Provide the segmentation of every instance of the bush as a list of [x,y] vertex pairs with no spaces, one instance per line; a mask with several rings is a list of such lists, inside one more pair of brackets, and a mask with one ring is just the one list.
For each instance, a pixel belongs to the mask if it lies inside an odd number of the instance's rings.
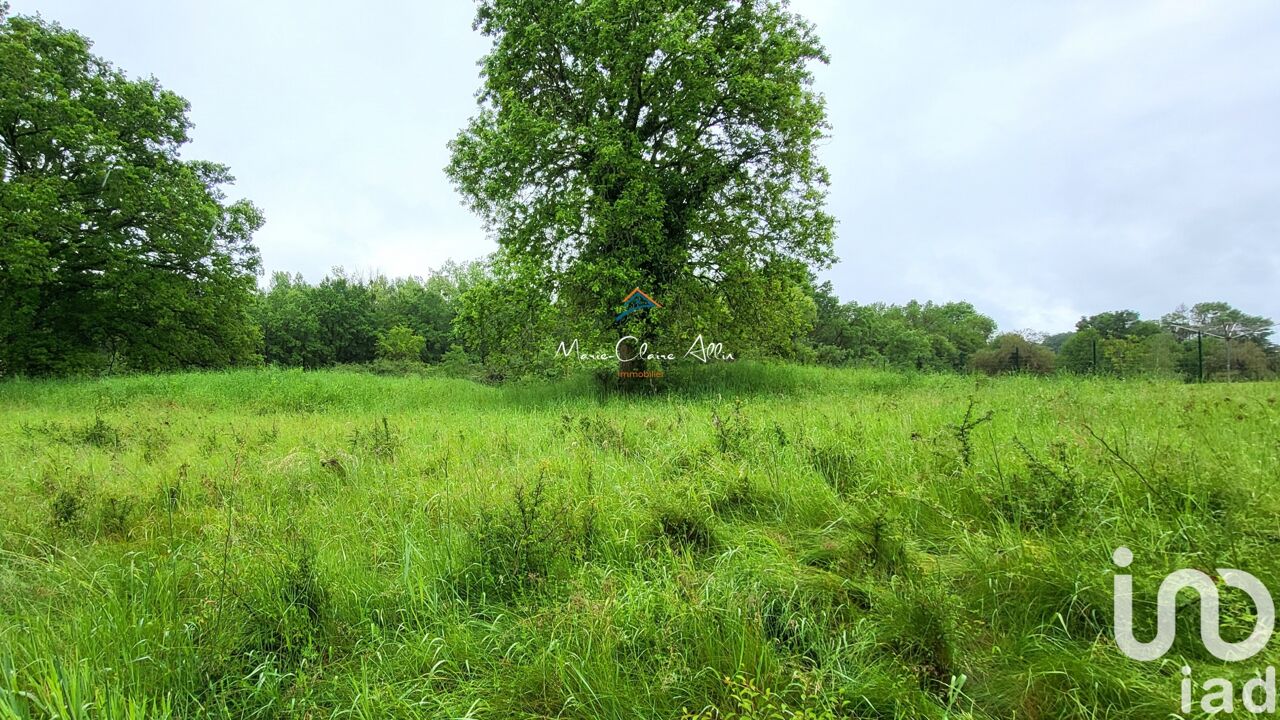
[[397,325],[379,336],[377,344],[378,358],[400,361],[418,360],[426,342],[424,337],[416,333],[409,327],[402,325]]
[[379,423],[375,423],[371,429],[365,431],[357,430],[351,435],[350,444],[353,451],[364,452],[382,461],[393,461],[403,442],[401,435],[389,425],[387,418],[383,417]]
[[540,476],[529,486],[517,484],[509,502],[494,510],[486,509],[481,512],[468,532],[476,557],[474,567],[480,571],[480,576],[470,578],[500,598],[506,598],[540,583],[548,577],[559,557],[566,556],[571,537],[568,509],[550,497],[544,478]]
[[461,378],[471,378],[477,376],[478,368],[467,353],[459,345],[453,345],[442,355],[440,366],[441,372],[448,377]]
[[1036,374],[1049,374],[1055,370],[1055,357],[1053,351],[1042,345],[1031,342],[1017,333],[1006,333],[996,338],[989,347],[973,354],[971,361],[973,369],[992,375],[1010,372],[1028,372]]

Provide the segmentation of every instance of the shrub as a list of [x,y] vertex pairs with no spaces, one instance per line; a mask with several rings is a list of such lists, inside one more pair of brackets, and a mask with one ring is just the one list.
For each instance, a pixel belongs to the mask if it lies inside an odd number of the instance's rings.
[[959,457],[963,466],[967,468],[971,465],[973,449],[972,436],[973,431],[983,423],[991,421],[994,416],[994,411],[988,410],[985,414],[975,418],[974,411],[976,403],[975,399],[970,397],[965,414],[961,422],[951,427],[958,444]]
[[737,454],[742,452],[749,442],[752,434],[746,418],[742,401],[738,398],[729,410],[722,415],[720,407],[712,410],[712,422],[716,440],[717,449],[723,454]]
[[459,345],[453,345],[441,356],[440,369],[443,374],[449,377],[460,378],[472,378],[478,374],[478,368],[467,353]]
[[997,510],[1008,520],[1023,530],[1042,531],[1059,527],[1077,519],[1090,506],[1085,501],[1085,484],[1067,461],[1063,449],[1058,447],[1057,468],[1038,457],[1020,441],[1014,440],[1028,463],[1025,472],[1013,472],[1004,493],[994,502]]
[[73,430],[73,437],[81,443],[101,448],[119,448],[121,444],[121,435],[118,429],[108,423],[100,417],[95,417],[94,422]]
[[387,418],[383,416],[380,423],[375,423],[371,429],[366,431],[355,430],[350,441],[351,448],[355,451],[363,451],[381,460],[390,461],[394,459],[403,442],[399,433],[389,425]]
[[133,498],[125,497],[121,498],[113,497],[106,497],[102,502],[97,513],[97,520],[99,529],[105,536],[115,539],[125,539],[127,535],[136,504]]
[[988,348],[975,352],[971,358],[971,364],[975,370],[991,375],[1012,372],[1027,372],[1035,374],[1048,374],[1053,372],[1055,367],[1055,357],[1053,351],[1042,345],[1031,342],[1017,333],[1006,333],[996,338]]
[[58,492],[51,504],[51,519],[54,526],[60,528],[67,528],[76,524],[83,511],[84,503],[78,491],[65,489]]
[[377,342],[377,353],[379,358],[400,361],[406,361],[419,359],[426,342],[425,338],[404,325],[398,325],[381,334]]
[[539,476],[531,486],[516,484],[509,501],[496,509],[483,509],[468,532],[476,557],[474,566],[482,573],[469,579],[501,597],[508,597],[538,584],[549,576],[557,559],[567,554],[571,533],[567,521],[569,517],[568,509],[550,497],[544,476]]

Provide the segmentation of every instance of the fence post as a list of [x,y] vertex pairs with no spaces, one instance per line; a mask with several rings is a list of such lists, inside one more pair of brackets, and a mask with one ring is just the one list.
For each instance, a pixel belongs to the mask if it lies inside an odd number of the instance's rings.
[[1020,351],[1019,347],[1015,346],[1013,354],[1014,366],[1015,372],[1020,372]]
[[1224,339],[1227,382],[1232,383],[1232,371],[1230,345],[1231,337],[1229,329],[1227,335]]
[[1197,343],[1198,365],[1198,383],[1204,383],[1203,353],[1203,332],[1197,332]]
[[1091,340],[1092,350],[1092,365],[1091,369],[1092,373],[1096,374],[1098,365],[1097,340],[1098,339],[1094,338]]

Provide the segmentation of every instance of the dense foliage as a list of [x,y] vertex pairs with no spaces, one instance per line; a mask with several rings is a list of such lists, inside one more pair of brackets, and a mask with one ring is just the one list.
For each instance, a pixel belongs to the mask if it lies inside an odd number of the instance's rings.
[[[539,0],[483,0],[475,26],[494,43],[483,61],[478,113],[451,144],[453,155],[448,170],[467,202],[482,216],[502,246],[502,273],[518,280],[506,289],[536,295],[552,312],[525,318],[549,322],[540,334],[568,331],[585,339],[633,335],[655,344],[682,337],[690,323],[711,329],[724,339],[780,350],[794,344],[791,329],[812,313],[799,288],[807,267],[827,265],[832,259],[833,220],[823,210],[828,179],[814,152],[827,127],[823,99],[811,89],[810,63],[826,59],[812,26],[774,0],[628,0],[606,3],[568,3]],[[624,323],[612,323],[624,296],[638,285],[671,310],[634,314]],[[529,326],[524,323],[496,325],[488,342],[512,347]]]
[[[910,302],[904,305],[841,303],[828,284],[803,279],[792,285],[779,283],[772,297],[778,305],[785,287],[800,289],[791,309],[756,312],[733,348],[746,359],[788,358],[813,364],[871,366],[908,370],[1001,373],[1015,372],[1161,376],[1197,380],[1203,363],[1205,380],[1227,380],[1228,348],[1232,380],[1272,379],[1280,368],[1280,358],[1266,331],[1227,340],[1178,329],[1180,317],[1211,334],[1232,323],[1257,329],[1270,327],[1268,320],[1241,312],[1224,303],[1201,303],[1188,310],[1175,311],[1158,322],[1144,321],[1132,310],[1109,312],[1081,319],[1078,330],[1048,339],[1032,332],[996,334],[996,322],[967,303]],[[566,372],[553,351],[559,340],[571,336],[574,327],[535,291],[494,261],[449,266],[424,279],[354,278],[340,271],[312,287],[296,277],[278,273],[257,307],[265,341],[264,355],[269,363],[312,368],[391,357],[437,364],[452,347],[457,360],[493,379]],[[752,344],[750,331],[774,321],[779,327],[761,334],[779,341],[772,345]],[[393,349],[417,337],[424,339],[417,354]],[[783,326],[799,316],[799,324]]]
[[180,159],[179,151],[188,140],[187,102],[152,79],[132,80],[91,52],[87,38],[35,17],[6,17],[0,7],[0,280],[0,374],[40,374],[85,370],[148,370],[195,366],[217,367],[245,362],[257,355],[257,329],[247,316],[260,257],[250,238],[263,221],[260,211],[247,201],[228,202],[222,188],[233,181],[227,168],[213,163]]
[[[1082,318],[1072,333],[1005,332],[967,303],[843,304],[812,272],[831,260],[831,220],[822,210],[827,176],[813,155],[826,123],[806,65],[825,58],[811,27],[777,0],[480,0],[477,27],[493,39],[478,116],[454,143],[450,174],[501,240],[495,256],[415,277],[276,274],[260,289],[256,207],[226,198],[227,168],[184,158],[188,104],[152,79],[132,80],[90,53],[86,38],[38,18],[10,17],[0,1],[0,495],[0,718],[499,718],[767,720],[1177,717],[1180,672],[1247,678],[1258,670],[1214,662],[1186,631],[1161,663],[1128,662],[1113,646],[1112,550],[1131,546],[1145,598],[1170,569],[1244,565],[1270,587],[1277,582],[1276,385],[1198,386],[1175,380],[1274,379],[1280,364],[1269,321],[1216,301],[1178,309],[1155,322],[1123,309]],[[553,352],[557,342],[632,334],[654,343],[707,332],[746,362],[663,365],[662,397],[617,397],[613,357],[596,378]],[[1266,613],[1206,594],[1204,608],[1234,635]],[[621,297],[640,283],[663,302],[616,323]],[[134,375],[70,380],[11,377],[79,373]],[[187,374],[142,371],[240,366],[257,369]],[[451,379],[529,378],[499,386]],[[1274,643],[1256,663],[1280,661]]]
[[1013,372],[1099,374],[1122,376],[1162,376],[1196,380],[1265,380],[1280,374],[1280,353],[1271,340],[1271,320],[1247,314],[1223,302],[1206,302],[1178,309],[1157,321],[1144,320],[1133,310],[1110,311],[1080,319],[1075,331],[1046,337],[1033,332],[1008,332],[993,337],[997,324],[967,303],[923,304],[913,301],[903,306],[841,304],[826,283],[812,291],[818,318],[808,338],[808,358],[827,365],[859,364],[922,370],[974,370],[990,374]]
[[817,319],[809,338],[816,360],[828,364],[863,363],[924,370],[964,370],[972,354],[984,347],[997,327],[992,319],[979,313],[968,303],[960,302],[941,304],[911,302],[904,306],[878,304],[862,305],[852,302],[841,305],[828,282],[814,289]]
[[1227,379],[1261,380],[1274,378],[1280,369],[1276,346],[1270,341],[1272,320],[1247,314],[1223,302],[1202,302],[1189,308],[1183,306],[1162,317],[1159,322],[1142,320],[1137,312],[1125,310],[1104,313],[1080,319],[1075,332],[1060,336],[1059,363],[1063,370],[1078,373],[1103,373],[1124,376],[1147,375],[1171,375],[1190,379],[1222,380]]
[[974,353],[971,359],[971,363],[974,369],[989,374],[998,374],[1004,372],[1027,372],[1037,374],[1049,374],[1055,370],[1055,357],[1053,351],[1041,344],[1032,342],[1018,333],[1004,333],[993,340],[988,347]]
[[453,328],[460,285],[465,288],[470,270],[465,266],[449,265],[425,279],[415,277],[391,279],[381,276],[366,279],[350,275],[339,268],[315,285],[308,284],[300,275],[274,273],[269,288],[260,294],[253,315],[262,328],[264,361],[271,364],[310,368],[342,364],[368,363],[378,358],[429,363],[440,361],[456,338]]

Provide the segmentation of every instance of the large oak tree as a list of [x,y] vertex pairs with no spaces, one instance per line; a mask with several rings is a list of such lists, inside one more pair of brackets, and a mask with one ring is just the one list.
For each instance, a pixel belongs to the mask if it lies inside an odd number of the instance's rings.
[[[633,315],[616,331],[654,340],[666,333],[733,326],[802,337],[806,296],[799,289],[808,268],[827,265],[832,259],[833,220],[823,210],[829,176],[815,154],[827,128],[823,98],[812,89],[811,63],[827,60],[812,26],[780,2],[768,0],[481,0],[475,27],[494,42],[482,62],[479,112],[451,144],[450,177],[500,242],[500,259],[511,279],[549,299],[563,324],[592,327],[606,337],[624,295],[638,285],[665,307]],[[778,346],[778,338],[767,338],[760,346]]]
[[257,332],[248,316],[259,260],[250,236],[262,223],[261,213],[247,201],[228,203],[221,188],[232,181],[227,168],[214,163],[184,160],[178,153],[189,137],[188,103],[153,79],[131,79],[92,52],[87,38],[39,18],[8,16],[0,8],[0,243],[0,373],[37,373],[106,368],[152,369],[186,366],[220,366],[252,358],[257,352]]

